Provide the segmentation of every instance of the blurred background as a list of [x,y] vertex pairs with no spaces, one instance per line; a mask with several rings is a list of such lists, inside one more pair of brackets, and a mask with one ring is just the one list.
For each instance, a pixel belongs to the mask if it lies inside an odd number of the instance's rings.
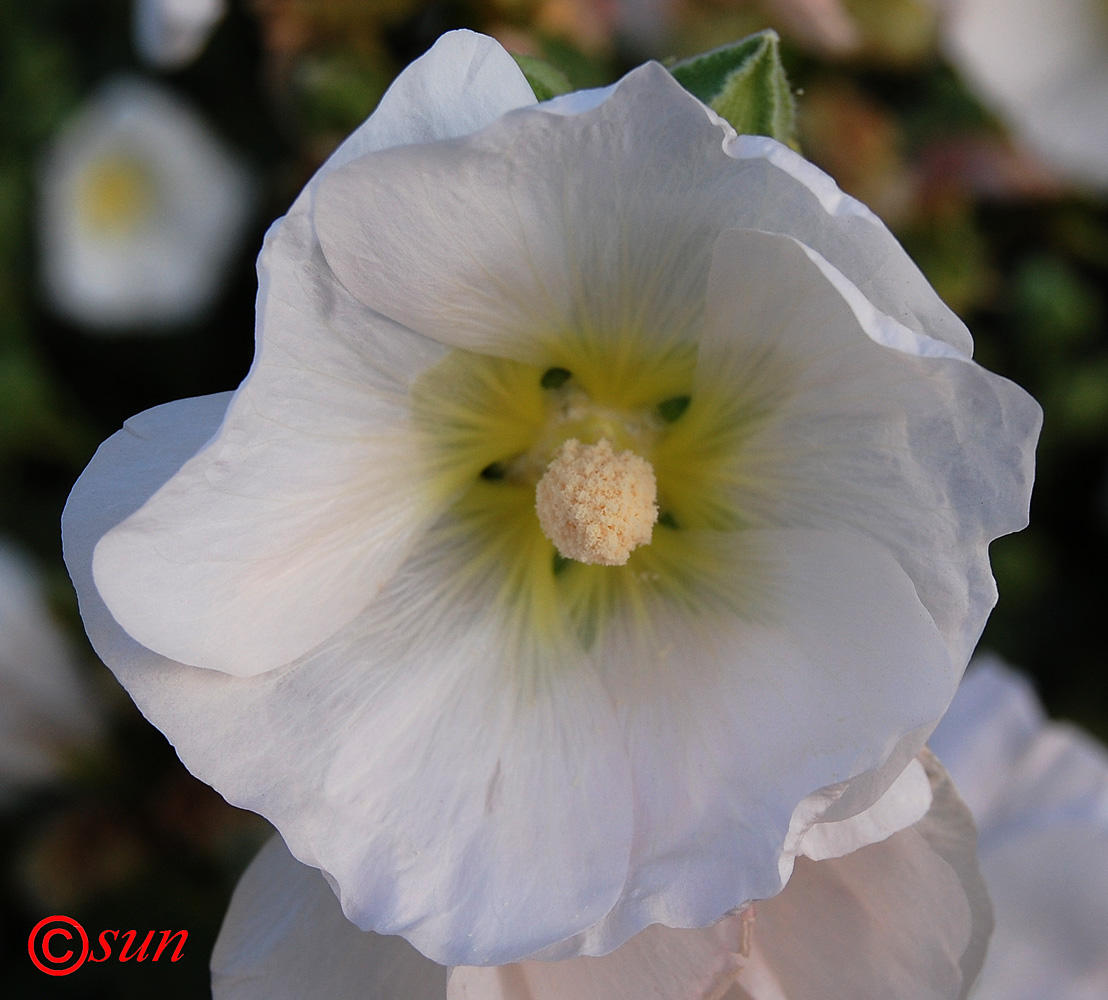
[[[1027,388],[1046,410],[1030,529],[992,546],[1000,600],[981,642],[1033,676],[1048,709],[1108,740],[1108,550],[1108,90],[1108,6],[1100,0],[1050,0],[1040,23],[1006,12],[1012,0],[144,0],[0,0],[0,993],[5,997],[204,997],[208,956],[236,878],[269,831],[264,821],[231,807],[184,771],[161,734],[146,724],[86,643],[62,561],[58,523],[68,490],[100,442],[141,409],[173,399],[234,388],[247,371],[253,351],[254,260],[264,234],[333,147],[370,113],[394,75],[450,28],[471,27],[494,35],[511,51],[548,59],[578,87],[606,84],[646,58],[681,58],[775,26],[797,100],[800,149],[885,220],[975,336],[979,361]],[[189,930],[180,962],[88,964],[67,978],[46,977],[27,960],[27,934],[39,918],[60,912],[89,929]]]

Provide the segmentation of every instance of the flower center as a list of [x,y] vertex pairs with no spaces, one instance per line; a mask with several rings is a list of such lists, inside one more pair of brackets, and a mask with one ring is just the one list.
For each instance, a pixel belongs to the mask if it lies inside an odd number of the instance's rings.
[[79,196],[81,213],[88,228],[99,233],[119,235],[130,233],[145,224],[153,212],[156,199],[154,181],[148,168],[133,156],[109,155],[95,162],[88,168],[82,182]]
[[573,437],[561,445],[536,487],[536,509],[542,530],[563,557],[584,563],[612,566],[624,565],[635,548],[650,542],[654,525],[658,518],[656,478],[650,463],[630,450],[615,452],[606,437],[595,444],[583,444]]
[[488,585],[493,601],[509,610],[521,634],[559,643],[572,634],[585,650],[594,647],[617,619],[648,622],[657,599],[696,614],[712,614],[718,607],[752,606],[757,567],[735,567],[718,533],[738,530],[752,520],[731,498],[736,489],[760,494],[762,452],[747,453],[747,441],[774,410],[768,400],[779,397],[788,385],[753,358],[749,370],[757,375],[746,388],[706,371],[695,381],[696,352],[691,346],[641,343],[629,338],[568,337],[550,340],[544,366],[455,349],[420,376],[412,390],[413,423],[420,436],[420,459],[426,467],[424,500],[443,510],[433,535],[455,562],[452,574],[469,589]]

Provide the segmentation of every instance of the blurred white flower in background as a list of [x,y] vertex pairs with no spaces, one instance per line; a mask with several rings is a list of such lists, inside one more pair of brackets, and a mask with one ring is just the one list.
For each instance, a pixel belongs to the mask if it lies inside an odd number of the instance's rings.
[[1103,0],[935,0],[943,10],[943,34],[946,51],[974,89],[1044,161],[1076,183],[1100,187],[1108,186],[1108,4]]
[[40,247],[45,288],[53,306],[76,322],[104,332],[132,328],[167,328],[197,319],[213,300],[238,245],[252,204],[252,186],[247,169],[228,151],[193,110],[167,90],[136,78],[124,77],[105,83],[57,136],[42,165],[39,199]]
[[[1026,523],[1039,409],[1021,389],[970,361],[971,338],[884,226],[813,166],[771,139],[738,135],[652,63],[612,87],[539,106],[511,57],[490,39],[459,31],[413,65],[270,231],[261,257],[255,365],[236,394],[179,401],[139,415],[101,448],[72,493],[65,517],[66,552],[93,645],[192,771],[232,801],[269,817],[297,857],[328,872],[350,917],[367,929],[400,934],[441,963],[473,964],[607,952],[652,923],[702,927],[743,903],[780,892],[806,830],[860,814],[890,788],[946,708],[995,598],[987,542]],[[634,452],[655,482],[662,517],[622,566],[569,561],[540,525],[543,482],[574,441]]]
[[68,756],[89,744],[99,731],[99,712],[76,667],[73,653],[46,605],[39,576],[31,564],[8,543],[0,539],[0,803],[11,798],[18,789],[54,780],[64,775]]
[[134,34],[136,48],[144,60],[156,67],[168,70],[181,68],[196,58],[203,49],[216,26],[226,13],[226,0],[135,0],[134,13]]
[[979,858],[995,908],[996,929],[973,1000],[1102,1000],[1108,996],[1108,751],[1086,734],[1069,725],[1047,722],[1030,683],[993,657],[980,657],[971,667],[951,707],[933,735],[930,745],[946,766],[980,827]]
[[975,860],[973,823],[939,764],[926,753],[921,757],[934,795],[925,815],[910,827],[852,853],[813,860],[802,856],[785,891],[707,928],[689,931],[652,925],[608,955],[549,962],[529,960],[505,966],[445,968],[424,957],[402,939],[363,932],[346,920],[333,892],[319,872],[296,861],[278,836],[272,839],[247,870],[236,889],[211,960],[213,1000],[498,1000],[856,1000],[956,1000],[965,996],[980,967],[991,926],[990,904]]
[[862,39],[858,26],[844,7],[841,0],[762,0],[763,6],[789,34],[805,43],[830,54],[843,54],[853,51],[861,45]]

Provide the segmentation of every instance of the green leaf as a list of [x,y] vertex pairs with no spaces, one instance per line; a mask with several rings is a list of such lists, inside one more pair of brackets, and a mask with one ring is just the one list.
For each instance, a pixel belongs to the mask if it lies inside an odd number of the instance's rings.
[[511,54],[530,85],[538,101],[542,102],[563,94],[571,92],[574,88],[564,73],[553,65],[537,57],[516,53]]
[[795,104],[779,54],[779,36],[770,28],[734,43],[677,63],[669,69],[679,83],[730,123],[740,134],[765,135],[787,143],[795,143]]

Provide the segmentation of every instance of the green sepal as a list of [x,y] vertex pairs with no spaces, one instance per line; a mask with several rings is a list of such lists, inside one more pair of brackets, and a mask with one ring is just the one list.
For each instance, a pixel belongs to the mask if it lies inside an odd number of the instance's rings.
[[736,42],[684,60],[670,67],[670,71],[679,83],[731,124],[739,134],[764,135],[789,144],[795,144],[795,102],[780,58],[778,34],[770,28]]
[[563,94],[571,92],[574,88],[564,73],[554,65],[536,57],[517,53],[510,53],[529,83],[538,101],[542,102]]

